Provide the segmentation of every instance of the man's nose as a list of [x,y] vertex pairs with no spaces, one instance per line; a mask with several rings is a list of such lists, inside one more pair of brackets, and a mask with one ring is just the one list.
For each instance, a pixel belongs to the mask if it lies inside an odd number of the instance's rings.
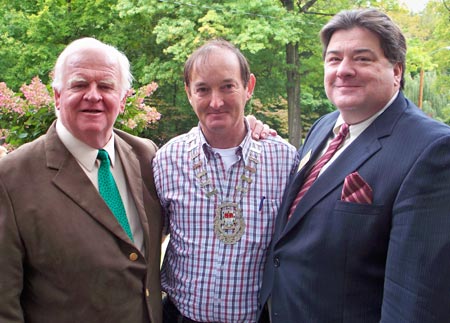
[[87,91],[84,96],[85,99],[92,102],[97,102],[102,100],[102,96],[100,91],[99,91],[98,87],[94,82],[92,85],[91,83]]
[[221,95],[220,91],[214,90],[212,90],[211,94],[211,98],[210,105],[212,108],[217,109],[223,106],[223,102],[222,93]]
[[338,67],[336,72],[338,77],[342,77],[353,76],[355,73],[355,69],[352,60],[349,58],[343,58]]

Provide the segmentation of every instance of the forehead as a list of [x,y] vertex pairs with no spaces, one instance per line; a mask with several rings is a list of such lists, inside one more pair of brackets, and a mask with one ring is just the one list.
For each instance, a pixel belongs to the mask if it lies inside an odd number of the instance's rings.
[[335,31],[331,37],[328,45],[327,52],[337,50],[342,50],[351,49],[355,50],[367,48],[373,51],[382,51],[379,37],[374,33],[364,28],[358,27],[350,29],[343,29]]
[[117,60],[109,53],[105,49],[99,48],[81,48],[75,51],[68,56],[65,63],[64,68],[67,74],[75,74],[79,75],[92,74],[101,75],[105,77],[115,78],[119,76],[119,69]]
[[240,76],[240,68],[238,59],[234,53],[228,49],[220,48],[213,48],[212,50],[199,57],[198,58],[193,65],[191,76],[191,80],[198,78],[202,78],[210,80],[220,77],[228,78],[233,77]]

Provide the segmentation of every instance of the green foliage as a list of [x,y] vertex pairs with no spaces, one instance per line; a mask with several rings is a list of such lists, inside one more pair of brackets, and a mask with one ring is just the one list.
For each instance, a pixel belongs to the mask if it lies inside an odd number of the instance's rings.
[[[323,69],[320,43],[318,37],[319,30],[332,15],[343,9],[373,6],[386,11],[400,26],[407,36],[408,44],[407,69],[407,92],[411,84],[418,83],[418,74],[421,68],[425,70],[424,109],[440,120],[450,120],[449,110],[450,58],[449,51],[440,49],[450,45],[448,24],[449,12],[440,0],[430,0],[425,11],[419,14],[411,14],[395,0],[378,0],[294,1],[294,10],[287,11],[280,0],[243,1],[239,0],[218,1],[214,0],[191,1],[187,0],[37,0],[0,0],[0,82],[5,82],[14,91],[19,92],[22,85],[37,75],[47,85],[50,81],[49,74],[58,55],[69,42],[80,37],[91,36],[111,44],[123,51],[131,61],[136,89],[155,81],[158,85],[158,91],[144,101],[162,114],[158,123],[137,125],[125,130],[155,139],[159,143],[163,143],[169,138],[188,130],[197,123],[197,119],[186,99],[182,75],[184,62],[190,53],[204,41],[213,37],[222,37],[235,43],[248,58],[252,71],[256,75],[257,83],[252,104],[248,109],[283,134],[287,134],[287,82],[286,71],[294,66],[286,65],[286,44],[299,44],[299,71],[301,96],[301,111],[303,135],[317,117],[332,109],[323,90]],[[39,127],[36,133],[41,132],[54,116],[51,107],[46,116],[40,116],[42,126],[37,119],[29,122]],[[124,114],[119,121],[121,128],[129,124],[128,117]],[[313,4],[308,9],[304,4]]]
[[[426,114],[435,119],[450,125],[450,93],[446,92],[440,92],[439,90],[440,84],[436,82],[438,80],[436,72],[429,72],[424,74],[423,89],[423,96],[422,109]],[[415,103],[418,104],[420,82],[418,74],[413,78],[408,74],[406,77],[406,82],[405,93],[407,97]]]
[[36,75],[46,82],[57,56],[70,41],[85,36],[94,36],[100,39],[108,34],[110,25],[118,18],[117,12],[110,9],[117,0],[99,0],[95,1],[85,0],[66,1],[62,0],[18,1],[0,0],[0,62],[0,80],[6,82],[12,89],[17,90],[23,83],[28,81]]
[[[264,104],[259,100],[253,100],[251,103],[253,108],[248,112],[254,115],[258,119],[268,124],[277,131],[280,136],[287,139],[288,137],[288,112],[286,108],[287,104],[286,99],[279,97],[277,100]],[[311,94],[303,91],[302,98],[302,113],[301,117],[302,121],[302,126],[306,133],[311,127],[314,122],[321,116],[327,113],[331,112],[335,109],[325,96],[316,98]]]
[[158,110],[161,114],[161,118],[159,122],[141,132],[140,136],[151,139],[159,146],[161,146],[171,139],[178,135],[183,134],[193,127],[197,125],[198,121],[195,114],[191,108],[183,108],[171,106],[159,101],[157,98],[151,101],[158,106]]
[[427,5],[426,9],[420,15],[412,15],[405,11],[399,11],[395,13],[391,13],[406,35],[408,45],[405,95],[418,105],[420,86],[420,71],[424,70],[422,110],[432,117],[449,124],[450,118],[449,110],[450,100],[450,31],[448,28],[448,21],[450,17],[450,13],[440,1],[430,0]]
[[302,120],[304,131],[305,129],[305,135],[314,122],[320,117],[335,110],[335,108],[328,99],[324,96],[320,97],[316,97],[312,94],[308,92],[303,92],[302,95],[303,110],[302,111]]

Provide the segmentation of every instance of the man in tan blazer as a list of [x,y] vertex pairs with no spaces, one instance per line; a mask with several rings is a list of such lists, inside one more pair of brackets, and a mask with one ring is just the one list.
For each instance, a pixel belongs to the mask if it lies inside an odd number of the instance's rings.
[[[0,322],[53,323],[79,322],[88,323],[162,323],[159,269],[162,222],[159,202],[155,191],[151,164],[156,148],[154,143],[114,129],[113,125],[118,115],[124,110],[127,91],[131,83],[128,59],[114,48],[91,38],[83,38],[72,43],[62,52],[55,66],[55,79],[53,85],[58,118],[45,135],[9,154],[0,161]],[[123,203],[132,236],[128,236],[100,195],[97,182],[99,163],[97,155],[99,149],[107,150],[111,162],[111,169]]]

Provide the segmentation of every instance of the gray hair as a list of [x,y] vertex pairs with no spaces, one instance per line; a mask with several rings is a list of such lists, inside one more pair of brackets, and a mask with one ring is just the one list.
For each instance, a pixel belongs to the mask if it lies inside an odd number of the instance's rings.
[[114,47],[104,43],[94,38],[87,37],[78,39],[70,43],[62,52],[57,59],[54,69],[54,78],[52,84],[53,89],[60,91],[62,90],[65,70],[64,68],[68,57],[69,57],[81,49],[86,48],[105,48],[111,57],[116,60],[120,75],[119,84],[122,99],[131,87],[133,78],[130,69],[130,64],[128,59],[124,54]]
[[357,27],[363,28],[377,35],[380,41],[381,47],[385,56],[391,64],[395,64],[400,63],[402,70],[400,88],[404,89],[404,77],[406,61],[406,40],[399,27],[385,14],[375,9],[359,9],[357,10],[345,10],[338,13],[324,26],[320,32],[320,36],[323,48],[322,56],[325,58],[326,51],[333,33],[339,30],[348,30]]

